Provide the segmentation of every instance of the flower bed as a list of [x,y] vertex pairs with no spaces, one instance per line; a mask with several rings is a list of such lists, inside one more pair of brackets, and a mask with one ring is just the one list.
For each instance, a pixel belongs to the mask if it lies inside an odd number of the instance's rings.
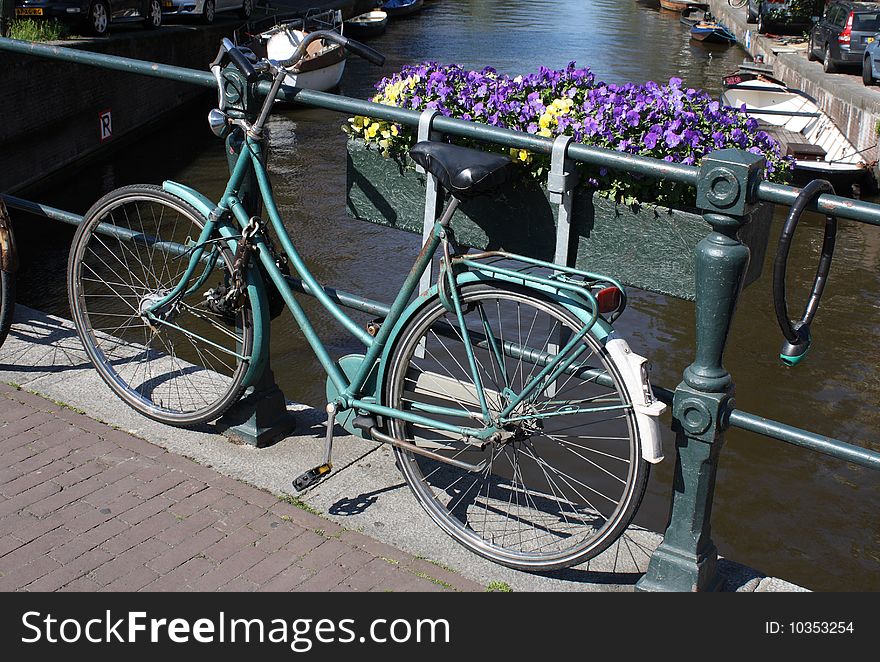
[[[772,138],[757,128],[757,121],[722,108],[704,93],[682,87],[680,80],[673,79],[666,85],[607,85],[597,81],[589,70],[576,68],[573,63],[559,72],[542,68],[538,74],[512,78],[488,69],[477,72],[425,62],[380,81],[374,101],[419,110],[432,107],[443,114],[548,137],[565,134],[582,143],[696,165],[704,155],[717,149],[735,147],[767,156],[767,175],[776,182],[788,179],[792,161],[782,155]],[[672,182],[583,166],[575,199],[570,257],[578,267],[615,276],[630,285],[687,299],[695,297],[694,247],[710,230],[694,207],[694,189]],[[406,126],[358,116],[349,120],[348,209],[357,218],[421,233],[424,211],[424,176],[417,174],[405,153],[415,141],[415,132]],[[479,197],[463,204],[452,220],[456,236],[462,244],[476,248],[504,249],[543,259],[554,259],[556,210],[541,187],[550,165],[547,156],[480,143],[482,149],[506,150],[522,164],[526,177],[497,198]],[[773,208],[761,205],[739,235],[753,252],[747,282],[760,275]]]
[[[591,72],[572,63],[562,70],[540,69],[539,73],[514,77],[499,74],[491,68],[471,72],[459,66],[428,63],[405,67],[398,73],[379,82],[373,101],[415,110],[434,109],[445,115],[548,137],[570,134],[576,142],[690,165],[699,163],[703,156],[718,149],[738,148],[767,157],[766,178],[784,184],[790,177],[793,160],[780,154],[779,144],[765,132],[758,130],[758,121],[722,107],[706,93],[682,86],[682,80],[673,77],[666,86],[655,83],[616,85],[599,82]],[[694,191],[685,185],[598,168],[582,168],[582,184],[618,202],[655,202],[672,206],[693,205]],[[361,138],[386,156],[401,157],[416,140],[413,128],[360,116],[351,119],[346,129],[354,137]],[[528,175],[540,181],[545,177],[549,164],[548,158],[520,150],[509,150],[511,156],[521,162]],[[482,149],[505,149],[482,145]]]

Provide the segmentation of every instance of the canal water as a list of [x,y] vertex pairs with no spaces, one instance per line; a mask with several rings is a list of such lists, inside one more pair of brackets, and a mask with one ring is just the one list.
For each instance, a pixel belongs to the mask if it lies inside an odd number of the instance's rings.
[[[384,69],[350,58],[340,91],[360,99],[371,95],[373,82],[406,64],[428,59],[476,68],[489,65],[510,74],[534,72],[539,66],[560,67],[574,59],[608,82],[666,81],[674,75],[717,96],[722,75],[735,69],[744,56],[738,48],[710,47],[692,42],[675,14],[640,0],[446,0],[430,2],[417,16],[395,22],[370,44],[388,56]],[[880,590],[880,493],[877,473],[743,431],[730,430],[722,451],[713,514],[713,536],[722,555],[815,590]],[[843,221],[831,279],[814,327],[815,345],[803,366],[787,369],[776,358],[782,340],[773,315],[767,260],[763,278],[745,291],[724,362],[736,380],[738,408],[880,451],[880,383],[874,346],[880,326],[880,229]],[[418,236],[350,220],[345,213],[345,137],[340,129],[346,118],[329,112],[290,109],[271,118],[273,145],[271,164],[276,194],[290,231],[318,278],[333,286],[385,301],[392,299],[418,249]],[[170,127],[38,193],[41,201],[81,213],[104,192],[123,184],[179,179],[215,197],[223,190],[225,167],[223,148],[208,132],[202,107],[183,113]],[[693,357],[694,304],[635,290],[620,326],[637,352],[652,357],[655,382],[673,389]],[[62,276],[71,230],[35,219],[29,229],[23,228],[26,267],[21,288],[23,302],[53,313],[67,314]],[[273,367],[286,397],[322,407],[325,380],[287,312],[273,324]],[[664,441],[668,460],[656,467],[637,523],[661,532],[665,526],[673,477],[674,439],[669,432]],[[809,218],[798,233],[789,271],[798,298],[811,280],[821,236],[821,218]],[[311,303],[321,335],[336,355],[361,349]],[[41,253],[34,254],[26,237],[41,239]],[[785,212],[777,210],[775,232]]]

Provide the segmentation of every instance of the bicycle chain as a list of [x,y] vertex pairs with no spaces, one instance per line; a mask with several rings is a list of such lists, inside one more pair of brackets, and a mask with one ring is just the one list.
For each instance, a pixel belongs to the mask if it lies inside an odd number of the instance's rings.
[[263,223],[258,216],[252,216],[242,232],[242,236],[237,245],[236,251],[233,257],[230,287],[224,298],[225,302],[233,306],[236,310],[244,305],[246,287],[244,275],[249,264],[250,257],[254,249],[253,237],[262,229]]

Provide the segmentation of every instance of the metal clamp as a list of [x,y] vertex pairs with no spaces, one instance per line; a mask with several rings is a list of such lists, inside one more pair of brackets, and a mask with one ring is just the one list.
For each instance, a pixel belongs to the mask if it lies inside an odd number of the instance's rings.
[[556,230],[556,244],[554,262],[560,265],[569,266],[569,253],[573,196],[572,192],[578,181],[578,175],[574,168],[574,162],[568,157],[567,153],[569,146],[573,141],[573,137],[561,135],[556,138],[553,145],[551,155],[551,168],[547,178],[547,185],[550,202],[559,205]]
[[[434,224],[437,219],[440,196],[438,183],[436,177],[427,173],[421,166],[417,165],[415,170],[422,174],[427,174],[424,218],[423,219],[423,244],[429,240],[433,231]],[[427,109],[420,114],[417,138],[418,142],[439,140],[442,136],[437,132],[433,130],[433,122],[440,113],[435,109]],[[432,272],[428,268],[420,279],[420,290],[425,291],[431,286],[432,278]]]
[[561,135],[555,139],[551,153],[551,168],[547,178],[547,188],[550,195],[550,201],[556,204],[562,204],[564,200],[564,195],[572,190],[578,182],[578,174],[574,169],[574,163],[567,155],[568,147],[573,141],[573,137]]
[[[417,142],[437,140],[441,136],[432,129],[434,119],[440,114],[438,110],[434,109],[426,109],[420,115],[417,136]],[[416,165],[416,170],[421,174],[425,174],[425,170],[421,165]]]

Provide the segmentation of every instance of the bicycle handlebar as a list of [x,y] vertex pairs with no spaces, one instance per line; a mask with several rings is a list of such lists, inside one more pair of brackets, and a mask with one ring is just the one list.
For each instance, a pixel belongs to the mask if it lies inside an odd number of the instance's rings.
[[319,30],[308,34],[299,44],[292,56],[288,59],[280,62],[282,67],[287,67],[298,64],[304,57],[309,44],[320,39],[330,41],[351,52],[379,66],[384,65],[385,58],[381,53],[359,42],[350,39],[336,32],[329,30]]
[[349,51],[365,59],[375,65],[382,66],[385,61],[384,55],[360,42],[350,39],[349,38],[345,48]]
[[221,39],[221,46],[217,56],[210,66],[212,72],[216,78],[219,90],[219,109],[221,116],[208,119],[213,131],[219,136],[223,135],[228,122],[222,114],[225,109],[225,97],[223,91],[221,64],[226,55],[232,63],[245,77],[248,84],[255,83],[261,72],[270,71],[274,77],[271,92],[265,99],[257,120],[248,130],[260,133],[274,102],[276,96],[287,74],[286,69],[294,64],[298,64],[304,59],[309,45],[319,39],[330,41],[378,65],[384,64],[385,58],[375,50],[332,31],[324,30],[310,33],[302,39],[289,59],[278,62],[265,59],[257,61],[256,65],[228,38]]
[[217,57],[212,65],[215,64],[219,65],[223,58],[224,54],[227,54],[232,62],[245,77],[248,83],[254,82],[258,76],[258,72],[250,61],[235,45],[228,37],[221,40],[221,47]]

